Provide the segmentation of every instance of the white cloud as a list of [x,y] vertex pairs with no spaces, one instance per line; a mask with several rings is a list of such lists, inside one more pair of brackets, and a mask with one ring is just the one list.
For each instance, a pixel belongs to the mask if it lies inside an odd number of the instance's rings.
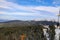
[[0,12],[0,14],[4,14],[4,12]]
[[32,12],[36,12],[36,10],[41,10],[50,12],[55,13],[57,14],[59,10],[59,8],[58,7],[54,7],[44,6],[25,6],[19,5],[15,3],[11,2],[7,2],[6,0],[4,2],[3,0],[0,4],[0,8],[4,8],[12,10],[23,10]]
[[36,10],[41,10],[50,12],[56,14],[58,14],[59,10],[59,8],[57,7],[51,7],[47,6],[49,7],[45,6],[41,6],[33,8]]
[[0,4],[0,8],[3,8],[16,10],[30,10],[30,12],[32,8],[31,7],[23,6],[17,4],[12,2],[8,2],[5,0],[6,1],[1,1]]
[[18,12],[9,12],[11,13],[8,12],[0,11],[0,14],[7,15],[15,15],[26,16],[43,16],[40,14],[34,13],[30,13]]
[[18,20],[18,18],[16,17],[11,16],[7,15],[5,16],[0,16],[0,19],[12,20]]
[[0,0],[0,2],[1,2],[5,0]]
[[[15,3],[6,1],[7,0],[0,0],[0,8],[2,8],[12,10],[16,10],[17,12],[12,12],[8,13],[8,10],[4,12],[5,11],[0,11],[0,14],[11,15],[16,15],[29,16],[46,16],[48,16],[43,14],[43,15],[41,14],[43,13],[37,13],[39,12],[35,10],[40,10],[50,12],[54,14],[55,15],[57,15],[59,11],[59,7],[46,6],[25,6],[19,5]],[[32,13],[23,12],[19,12],[17,10],[20,10],[32,12]],[[10,16],[10,18],[11,18],[11,17]]]

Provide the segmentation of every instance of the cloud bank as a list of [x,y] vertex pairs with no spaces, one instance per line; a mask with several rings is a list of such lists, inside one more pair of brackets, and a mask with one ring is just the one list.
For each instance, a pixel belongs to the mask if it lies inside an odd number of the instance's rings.
[[[43,19],[49,19],[50,17],[53,17],[51,19],[55,18],[54,19],[57,19],[57,15],[59,13],[59,8],[60,8],[60,6],[54,7],[53,6],[24,6],[24,5],[21,5],[13,2],[10,2],[6,0],[0,0],[0,9],[2,9],[2,10],[0,10],[0,16],[2,14],[2,16],[0,17],[0,19],[19,19],[19,17],[21,18],[21,16],[26,17],[27,20],[30,20],[28,19],[30,15],[30,17],[32,17],[32,19],[39,19],[39,18],[42,19],[43,18]],[[24,19],[22,18],[22,20],[25,20],[25,18]],[[39,0],[39,2],[41,2],[41,0]],[[38,2],[38,0],[36,0]],[[20,16],[18,17],[18,16]],[[5,9],[5,10],[4,10]]]

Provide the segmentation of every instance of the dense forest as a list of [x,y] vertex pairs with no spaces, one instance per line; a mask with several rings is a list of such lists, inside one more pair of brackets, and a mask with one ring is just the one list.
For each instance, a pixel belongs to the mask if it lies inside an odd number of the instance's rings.
[[11,25],[6,24],[2,26],[2,24],[0,24],[0,40],[60,40],[59,38],[57,39],[58,38],[54,35],[56,35],[56,31],[54,31],[58,28],[53,25],[48,25],[48,29],[47,27],[44,27],[44,25],[38,25],[40,24],[34,25],[36,24],[31,25],[27,25],[26,27],[26,25],[22,26],[17,24],[18,25],[14,24],[9,24]]

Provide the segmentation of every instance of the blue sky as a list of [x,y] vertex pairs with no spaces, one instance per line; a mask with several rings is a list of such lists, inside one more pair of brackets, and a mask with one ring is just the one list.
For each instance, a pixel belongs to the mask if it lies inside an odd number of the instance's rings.
[[0,19],[9,20],[57,20],[57,14],[59,13],[60,3],[59,4],[60,0],[0,0]]

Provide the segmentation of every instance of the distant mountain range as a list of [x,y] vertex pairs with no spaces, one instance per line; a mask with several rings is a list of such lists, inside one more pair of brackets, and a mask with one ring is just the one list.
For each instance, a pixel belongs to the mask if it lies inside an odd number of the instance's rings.
[[1,24],[6,24],[11,25],[9,24],[21,25],[36,25],[40,24],[45,25],[52,25],[52,24],[56,25],[57,23],[58,22],[46,21],[33,21],[35,20],[31,21],[27,21],[15,20],[9,20],[11,21],[4,20],[0,20],[0,24],[3,23]]
[[0,19],[0,23],[1,22],[9,21],[9,20]]

